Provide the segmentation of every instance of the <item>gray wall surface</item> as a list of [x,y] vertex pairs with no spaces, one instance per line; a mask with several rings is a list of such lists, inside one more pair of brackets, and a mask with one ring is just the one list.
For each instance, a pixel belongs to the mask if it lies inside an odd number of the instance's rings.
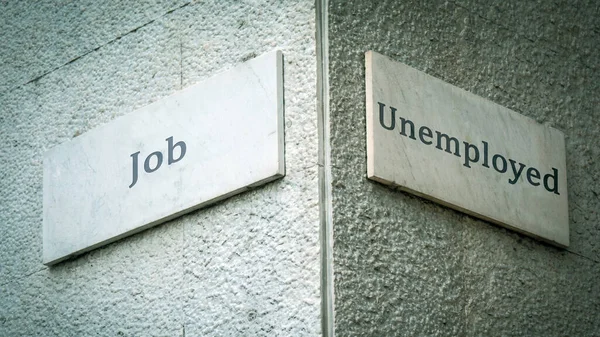
[[[600,336],[600,136],[599,83],[600,5],[592,1],[537,2],[512,0],[394,1],[317,0],[318,14],[312,1],[294,0],[190,1],[186,0],[90,1],[47,0],[43,1],[0,1],[0,336],[315,336],[332,318],[336,336]],[[279,180],[49,268],[42,265],[42,154],[51,147],[278,46],[284,54],[286,177]],[[563,250],[366,179],[364,51],[374,50],[560,130],[566,135],[571,247]],[[321,293],[333,292],[333,306],[321,303]],[[316,111],[322,101],[326,109]]]
[[[376,1],[328,0],[329,110],[331,151],[335,336],[600,336],[600,126],[600,75],[598,71],[600,42],[600,3],[593,1],[507,1],[467,0],[445,1]],[[563,131],[566,137],[571,244],[565,251],[366,179],[364,52],[373,50]]]
[[[313,1],[115,1],[0,1],[0,274],[0,336],[295,336],[318,335],[320,331],[319,255],[319,230],[317,160],[315,16]],[[50,148],[131,111],[278,46],[284,52],[286,158],[287,176],[283,179],[164,224],[49,268],[41,264],[42,236],[42,154]]]

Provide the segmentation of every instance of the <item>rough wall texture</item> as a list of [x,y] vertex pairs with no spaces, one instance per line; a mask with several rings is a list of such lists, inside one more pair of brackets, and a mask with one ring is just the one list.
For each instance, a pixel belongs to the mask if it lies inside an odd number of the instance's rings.
[[[329,0],[329,80],[333,208],[335,323],[336,336],[422,336],[596,336],[600,335],[600,132],[599,88],[600,5],[593,1],[555,1],[551,2],[462,0],[450,1],[367,1]],[[567,250],[559,249],[366,179],[364,53],[368,50],[374,50],[563,131],[566,135],[571,245]]]
[[[313,1],[82,1],[20,1],[0,1],[0,239],[0,336],[139,336],[143,335],[178,336],[299,336],[319,334],[319,276],[317,154],[314,17]],[[49,268],[42,265],[42,152],[104,123],[277,46],[284,51],[285,109],[287,176],[281,180],[185,216]]]

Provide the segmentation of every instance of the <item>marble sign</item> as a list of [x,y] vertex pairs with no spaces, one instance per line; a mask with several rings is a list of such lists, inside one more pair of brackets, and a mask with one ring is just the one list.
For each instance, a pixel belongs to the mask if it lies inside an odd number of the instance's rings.
[[274,51],[246,62],[229,71],[222,73],[90,131],[48,151],[44,157],[43,261],[48,265],[106,244],[217,201],[284,176],[283,83],[282,55],[280,51]]
[[480,218],[512,229],[562,247],[569,246],[569,233],[565,146],[564,135],[556,129],[542,125],[527,117],[369,50],[366,54],[367,173],[369,179],[390,185]]

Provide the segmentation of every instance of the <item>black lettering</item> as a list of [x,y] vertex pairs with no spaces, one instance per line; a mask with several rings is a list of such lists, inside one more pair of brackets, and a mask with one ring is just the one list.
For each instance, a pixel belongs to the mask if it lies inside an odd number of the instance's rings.
[[[465,151],[464,166],[470,168],[470,162],[478,162],[479,158],[479,150],[476,146],[471,144],[467,142],[463,142],[465,146]],[[470,150],[473,149],[474,151],[474,157],[473,159],[470,155]]]
[[[151,173],[157,170],[161,166],[163,157],[161,151],[157,151],[152,153],[146,158],[144,165],[144,168],[147,173]],[[156,166],[152,169],[150,167],[150,160],[152,156],[156,156],[157,160],[157,162]]]
[[397,109],[392,107],[390,107],[391,111],[391,124],[389,127],[385,125],[384,120],[384,114],[385,104],[378,102],[379,108],[379,120],[382,127],[388,130],[393,130],[395,127],[395,114]]
[[136,183],[138,179],[138,156],[140,152],[138,150],[138,152],[131,154],[131,156],[133,159],[133,180],[129,188],[133,187]]
[[[561,195],[558,191],[558,172],[556,168],[552,168],[553,174],[546,174],[543,179],[544,185],[547,191],[552,192],[558,195]],[[553,181],[553,186],[551,187],[548,182],[551,178]]]
[[539,179],[540,177],[540,173],[536,168],[530,167],[527,171],[527,179],[530,184],[534,186],[538,186],[541,184],[538,182],[534,182],[532,178]]
[[[515,185],[523,175],[532,186],[540,186],[541,172],[532,166],[525,171],[526,165],[505,157],[500,154],[494,154],[491,160],[492,167],[499,173],[507,173],[510,164],[512,175],[508,180],[509,184]],[[433,145],[434,131],[436,135],[436,148],[460,157],[461,141],[454,137],[426,126],[419,126],[418,131],[419,140],[426,145]],[[478,146],[463,140],[464,147],[464,157],[463,166],[471,168],[473,163],[479,163],[482,158],[481,166],[489,168],[489,145],[488,141],[483,141],[483,153]],[[174,144],[173,136],[166,139],[168,143],[168,165],[180,161],[186,155],[186,144],[183,140]],[[385,122],[385,104],[378,102],[379,110],[379,123],[385,130],[394,130],[396,126],[396,108],[390,106],[390,118],[388,126]],[[559,195],[558,169],[552,167],[552,172],[545,175],[542,180],[546,190]],[[144,164],[144,169],[149,173],[156,171],[162,165],[162,153],[157,151],[148,156]],[[409,119],[398,117],[400,125],[399,134],[415,140],[415,124]],[[130,187],[136,184],[138,178],[137,167],[137,157],[139,152],[130,155],[133,159],[133,181]],[[154,168],[150,168],[150,159],[153,155],[157,157],[157,163]],[[178,158],[174,158],[174,150],[178,146],[180,150]]]
[[483,157],[484,157],[483,163],[482,165],[487,168],[489,168],[488,161],[488,143],[486,141],[482,141],[482,142],[484,145],[484,153]]
[[[433,137],[433,134],[431,129],[425,126],[422,126],[419,130],[419,137],[422,143],[423,143],[427,145],[431,145],[432,143],[432,141],[426,141],[424,138],[424,136],[431,138]],[[425,132],[426,130],[426,134]]]
[[[505,173],[507,170],[507,164],[506,159],[502,156],[498,154],[497,154],[493,156],[492,161],[492,162],[494,169],[500,173]],[[502,161],[502,169],[499,169],[497,164],[497,160],[499,157]]]
[[405,132],[406,127],[406,123],[410,125],[410,133],[409,138],[414,139],[416,139],[414,135],[414,126],[413,122],[407,119],[402,118],[404,117],[399,117],[401,121],[401,130],[400,134],[404,136],[407,136]]
[[520,166],[518,170],[517,170],[515,165],[516,163],[517,162],[509,158],[509,161],[511,165],[514,177],[514,179],[510,179],[507,181],[511,184],[515,184],[518,180],[525,166],[524,164],[520,163],[519,164]]
[[460,157],[459,143],[458,139],[454,138],[455,137],[450,137],[446,134],[441,133],[438,131],[436,131],[437,137],[437,143],[436,148],[442,150],[441,141],[443,137],[446,141],[446,146],[445,151],[449,153],[452,153],[450,149],[450,141],[454,142],[455,148],[454,155]]
[[[168,165],[172,165],[171,164],[179,161],[185,156],[186,152],[186,145],[184,141],[180,141],[174,144],[173,143],[173,137],[170,137],[166,139],[168,142]],[[173,151],[175,147],[179,147],[180,149],[180,154],[178,158],[176,159],[173,158]]]

